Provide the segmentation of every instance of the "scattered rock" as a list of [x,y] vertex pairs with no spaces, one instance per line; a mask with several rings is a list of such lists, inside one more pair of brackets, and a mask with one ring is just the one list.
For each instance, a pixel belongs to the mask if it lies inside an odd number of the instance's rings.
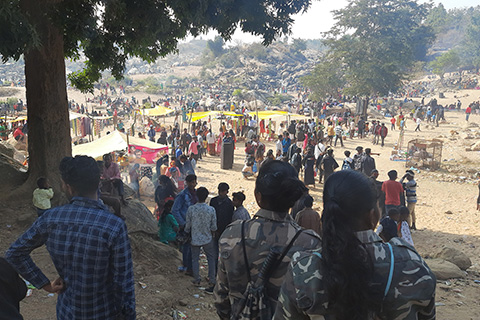
[[187,306],[188,304],[188,302],[184,299],[182,299],[178,301],[178,304],[181,306]]
[[449,214],[449,215],[453,214],[453,212],[449,210],[445,212],[445,214]]
[[470,147],[470,150],[473,151],[480,151],[480,141],[477,142]]
[[8,143],[1,141],[0,144],[0,153],[1,153],[8,156],[8,157],[13,158],[14,154],[15,154],[15,150],[13,146]]
[[437,278],[437,280],[444,280],[454,278],[461,278],[465,277],[465,272],[461,270],[458,266],[452,263],[442,259],[427,259],[426,262],[430,268]]
[[155,188],[153,182],[147,177],[143,177],[140,181],[139,183],[140,187],[140,193],[142,196],[153,197],[155,193]]
[[433,258],[440,258],[452,263],[459,267],[459,268],[463,270],[467,270],[472,264],[472,263],[469,257],[465,254],[459,250],[449,247],[444,247],[441,251],[434,255]]

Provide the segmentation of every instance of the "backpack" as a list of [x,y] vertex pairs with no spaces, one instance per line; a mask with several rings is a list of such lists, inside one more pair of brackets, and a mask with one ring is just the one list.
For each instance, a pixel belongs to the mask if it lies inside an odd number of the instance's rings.
[[252,282],[249,264],[246,252],[245,237],[245,224],[246,220],[242,221],[241,231],[243,252],[248,281],[246,289],[240,302],[240,306],[237,312],[233,313],[231,319],[234,320],[271,320],[275,311],[270,302],[267,294],[267,290],[266,286],[272,273],[278,266],[291,248],[293,244],[303,230],[303,229],[298,230],[294,237],[281,253],[278,247],[271,247],[268,255],[265,259],[261,267],[256,281]]

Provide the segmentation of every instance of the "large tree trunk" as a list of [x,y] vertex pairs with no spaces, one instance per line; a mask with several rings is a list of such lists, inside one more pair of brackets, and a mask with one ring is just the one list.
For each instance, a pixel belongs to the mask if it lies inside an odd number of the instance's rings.
[[47,10],[51,9],[52,4],[59,1],[51,0],[21,0],[21,6],[38,32],[41,42],[40,46],[25,53],[24,58],[25,62],[26,94],[28,110],[28,141],[29,163],[29,177],[26,184],[30,186],[41,176],[47,177],[57,193],[60,193],[61,180],[58,168],[60,160],[64,157],[71,155],[71,144],[65,70],[63,32],[47,19]]

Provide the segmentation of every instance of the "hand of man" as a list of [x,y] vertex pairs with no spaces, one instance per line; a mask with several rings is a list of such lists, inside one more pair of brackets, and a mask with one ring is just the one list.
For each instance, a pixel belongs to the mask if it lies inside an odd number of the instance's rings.
[[56,293],[58,294],[63,292],[65,288],[65,285],[63,279],[60,277],[48,284],[41,288],[50,293]]

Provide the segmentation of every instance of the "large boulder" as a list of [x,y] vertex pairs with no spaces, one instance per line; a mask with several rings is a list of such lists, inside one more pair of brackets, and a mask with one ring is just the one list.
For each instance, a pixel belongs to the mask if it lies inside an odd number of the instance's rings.
[[459,267],[452,263],[442,259],[427,259],[426,262],[438,280],[445,280],[453,278],[461,278],[465,277],[465,272],[460,269]]
[[22,165],[12,158],[7,155],[0,153],[0,175],[2,182],[2,186],[0,186],[0,189],[4,189],[7,188],[12,189],[17,186],[21,185],[26,180],[28,176],[27,172],[27,168]]
[[445,260],[454,264],[460,268],[462,270],[467,270],[472,264],[472,263],[469,257],[465,254],[459,250],[449,247],[444,247],[442,250],[434,255],[433,258],[439,258]]
[[137,200],[129,200],[127,206],[122,206],[122,214],[126,219],[127,228],[129,233],[143,232],[150,235],[156,237],[158,230],[157,222],[152,213],[143,203]]

